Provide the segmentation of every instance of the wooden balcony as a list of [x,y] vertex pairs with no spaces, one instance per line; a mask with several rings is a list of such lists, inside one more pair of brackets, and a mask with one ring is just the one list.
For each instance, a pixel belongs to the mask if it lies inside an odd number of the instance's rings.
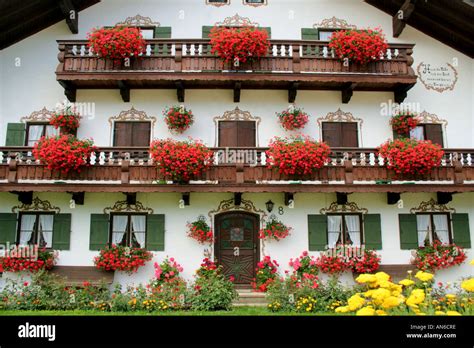
[[14,148],[2,147],[0,151],[0,191],[24,191],[89,192],[396,192],[474,192],[474,149],[446,149],[441,166],[433,170],[427,177],[419,178],[396,179],[376,154],[375,149],[334,149],[330,160],[323,168],[315,170],[313,174],[302,177],[290,177],[279,174],[277,170],[269,169],[266,164],[265,148],[214,148],[214,162],[210,169],[194,181],[184,185],[174,184],[161,177],[149,155],[148,148],[102,148],[91,154],[90,162],[91,166],[83,169],[80,173],[70,173],[66,175],[50,171],[43,165],[38,164],[31,155],[31,148]]
[[298,90],[334,90],[341,91],[342,102],[348,103],[354,91],[392,91],[396,102],[401,103],[405,98],[408,90],[416,83],[417,77],[411,66],[413,62],[412,55],[414,44],[391,44],[381,60],[364,66],[353,64],[346,66],[334,56],[326,41],[272,40],[267,56],[256,62],[245,64],[238,67],[223,63],[221,59],[210,53],[211,47],[206,39],[149,39],[147,43],[146,53],[132,60],[129,68],[122,63],[98,58],[88,49],[86,40],[71,41],[59,40],[59,63],[56,73],[58,82],[65,88],[65,93],[70,101],[75,101],[77,89],[119,89],[124,101],[130,101],[130,89],[177,89],[178,102],[184,102],[186,89],[204,88],[208,89],[217,88],[233,90],[234,101],[239,102],[241,89],[271,89],[288,90],[288,101],[294,103]]

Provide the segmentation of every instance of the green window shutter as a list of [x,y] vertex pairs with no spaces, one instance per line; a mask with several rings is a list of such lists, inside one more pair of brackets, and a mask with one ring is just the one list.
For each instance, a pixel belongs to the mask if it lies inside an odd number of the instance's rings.
[[268,35],[268,38],[271,39],[271,27],[260,27],[259,29],[267,31]]
[[13,213],[0,213],[0,227],[1,225],[0,234],[0,244],[7,244],[5,243],[16,244],[17,226],[17,218],[18,220],[17,214]]
[[53,249],[60,250],[70,250],[70,245],[71,223],[71,214],[57,214],[54,216],[53,235],[53,241],[52,243]]
[[105,214],[91,214],[90,237],[90,250],[98,250],[102,248],[107,245],[108,241],[109,233],[109,215]]
[[400,243],[400,248],[403,250],[409,250],[418,248],[418,242],[417,223],[416,214],[399,214]]
[[381,214],[365,214],[364,217],[364,238],[365,248],[371,250],[382,250],[382,244],[381,221]]
[[214,27],[212,26],[202,26],[202,38],[204,39],[208,39],[212,28]]
[[148,215],[147,218],[146,246],[147,249],[151,251],[165,251],[165,214],[155,214],[153,215]]
[[470,232],[469,223],[469,215],[466,213],[458,214],[452,214],[453,234],[453,242],[457,245],[464,248],[471,248]]
[[168,39],[172,37],[172,27],[156,27],[154,33],[154,38],[160,39]]
[[23,123],[8,123],[7,125],[6,146],[24,146],[25,144],[25,137],[26,133],[25,128],[25,124]]
[[326,250],[328,241],[327,240],[327,215],[308,215],[308,227],[309,249],[311,251],[322,251]]
[[301,31],[302,40],[319,40],[319,36],[318,29],[314,28],[302,28]]

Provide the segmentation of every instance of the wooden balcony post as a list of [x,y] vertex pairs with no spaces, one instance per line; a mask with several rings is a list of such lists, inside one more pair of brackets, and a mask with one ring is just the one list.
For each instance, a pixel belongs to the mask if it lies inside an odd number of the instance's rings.
[[345,184],[353,184],[353,167],[352,160],[349,158],[344,160],[344,164],[345,180]]
[[464,182],[465,177],[464,176],[463,167],[461,161],[457,158],[455,158],[453,162],[454,166],[454,184],[463,184]]
[[237,163],[236,166],[236,183],[239,184],[243,184],[244,182],[244,163]]
[[130,166],[130,160],[124,160],[122,161],[121,170],[121,184],[129,184],[130,182],[130,172],[129,174]]
[[59,48],[59,52],[57,57],[59,62],[60,62],[56,70],[56,72],[63,72],[64,70],[64,65],[65,55],[66,45],[61,43],[58,47]]
[[18,163],[16,159],[16,154],[10,154],[10,161],[8,167],[8,171],[7,178],[9,183],[16,183],[17,181],[17,165]]
[[182,54],[183,46],[181,43],[177,43],[175,46],[175,71],[182,71]]
[[293,68],[293,73],[300,73],[301,71],[301,64],[300,49],[300,45],[298,44],[293,44],[292,47]]

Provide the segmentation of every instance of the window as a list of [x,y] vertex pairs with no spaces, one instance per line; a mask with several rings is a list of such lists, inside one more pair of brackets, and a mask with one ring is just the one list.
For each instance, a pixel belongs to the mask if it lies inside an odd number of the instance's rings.
[[322,136],[323,140],[331,147],[335,148],[342,147],[358,147],[358,126],[357,122],[322,122]]
[[340,244],[350,245],[354,247],[360,247],[362,243],[362,233],[361,214],[342,214],[332,215],[327,214],[327,232],[328,234],[327,239],[329,248],[333,248]]
[[207,4],[218,4],[216,5],[223,4],[229,4],[229,1],[231,0],[207,0]]
[[146,242],[146,237],[147,215],[143,214],[114,214],[112,217],[110,243],[116,245],[127,246],[135,248],[145,248]]
[[268,0],[244,0],[244,4],[253,5],[253,6],[262,5],[266,5],[267,1]]
[[318,31],[318,37],[320,41],[330,41],[330,39],[333,33],[339,31],[343,29],[333,29],[323,28],[319,28]]
[[417,126],[417,127],[410,131],[410,138],[418,140],[431,140],[433,143],[438,144],[443,147],[443,142],[442,125],[438,124],[421,124]]
[[28,123],[26,130],[26,146],[33,146],[43,136],[55,136],[60,134],[59,129],[57,129],[53,126],[46,123]]
[[424,213],[416,215],[417,224],[418,240],[418,245],[423,246],[431,244],[435,241],[439,241],[443,244],[448,244],[452,243],[452,239],[450,231],[450,223],[449,214],[441,213]]
[[113,146],[129,146],[146,147],[150,145],[151,129],[151,122],[114,122],[114,139]]
[[151,39],[155,38],[155,27],[151,26],[153,27],[139,27],[139,28],[144,39]]
[[218,121],[218,147],[256,147],[256,121]]
[[20,223],[18,229],[19,231],[17,241],[18,245],[39,245],[40,248],[52,248],[53,234],[54,214],[50,213],[22,213],[20,216]]

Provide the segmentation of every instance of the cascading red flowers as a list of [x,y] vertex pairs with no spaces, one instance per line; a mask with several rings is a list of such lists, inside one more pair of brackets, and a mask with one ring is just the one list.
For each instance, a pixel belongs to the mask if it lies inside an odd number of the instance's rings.
[[460,247],[454,244],[444,245],[440,241],[435,241],[432,245],[428,245],[423,247],[419,247],[416,251],[416,255],[412,262],[419,270],[434,272],[438,270],[447,268],[462,264],[467,258],[465,251]]
[[293,273],[291,276],[292,283],[298,288],[302,287],[305,285],[307,285],[314,289],[319,287],[318,274],[319,272],[315,257],[309,255],[308,251],[304,251],[299,257],[294,259],[290,259],[289,266],[293,269]]
[[397,139],[393,141],[389,141],[385,143],[378,148],[378,154],[384,159],[388,169],[392,170],[398,175],[416,175],[414,174],[424,175],[430,173],[433,168],[440,166],[444,153],[440,146],[429,141],[419,141],[419,140],[403,138],[404,139]]
[[87,35],[89,47],[92,48],[92,51],[102,58],[117,60],[120,60],[131,57],[136,57],[140,54],[145,52],[146,47],[146,43],[142,36],[140,28],[127,27],[125,26],[117,26],[113,28],[98,28],[94,29]]
[[201,216],[195,221],[187,224],[188,232],[188,236],[196,240],[201,244],[212,243],[213,241],[213,233],[210,227],[207,223],[204,216]]
[[164,178],[182,182],[187,182],[192,179],[198,177],[209,168],[212,163],[213,152],[200,142],[195,140],[183,141],[178,141],[171,139],[161,139],[153,141],[150,148],[150,152],[152,157],[156,163],[159,171]]
[[275,281],[278,276],[278,269],[279,265],[276,260],[272,260],[270,256],[265,256],[263,260],[257,263],[256,273],[256,277],[252,283],[253,289],[260,292],[266,292],[270,284]]
[[289,108],[279,113],[277,113],[280,123],[284,129],[288,130],[292,130],[304,128],[307,123],[308,123],[309,119],[309,115],[299,108]]
[[381,260],[380,256],[376,252],[372,250],[364,250],[363,254],[358,256],[353,257],[349,259],[350,265],[354,273],[362,274],[367,273],[375,273],[379,269]]
[[342,255],[329,255],[321,254],[316,260],[316,264],[321,272],[328,274],[338,274],[346,271],[350,269],[351,265],[346,258]]
[[52,116],[50,120],[50,125],[54,126],[57,130],[59,128],[64,131],[68,133],[73,133],[79,127],[80,123],[81,116],[75,109],[69,106],[61,110],[56,111]]
[[379,28],[374,29],[355,29],[336,31],[332,34],[329,45],[329,47],[335,51],[335,55],[342,60],[347,59],[351,62],[364,65],[372,61],[380,60],[381,55],[385,53],[388,48],[388,44],[382,32]]
[[269,49],[270,45],[268,38],[268,33],[264,30],[249,26],[237,27],[232,28],[215,26],[211,31],[210,34],[211,53],[216,54],[226,62],[236,62],[245,63],[245,62],[258,59],[266,55]]
[[189,129],[194,122],[194,118],[193,114],[191,110],[187,110],[184,106],[173,106],[172,107],[166,108],[163,113],[165,117],[165,121],[167,125],[169,130],[178,133],[182,133],[186,130]]
[[80,172],[82,168],[90,165],[89,158],[92,152],[96,150],[92,140],[80,140],[73,136],[68,134],[64,134],[56,137],[43,137],[34,145],[33,154],[35,159],[46,165],[49,170],[56,171],[66,174],[71,171]]
[[[53,268],[56,263],[57,259],[57,252],[49,250],[43,249],[38,249],[38,253],[36,259],[31,256],[12,256],[0,257],[0,269],[4,272],[15,272],[28,271],[33,273],[37,272],[42,269],[49,270]],[[28,255],[28,252],[22,252],[20,249],[24,247],[20,247],[18,250],[18,255]],[[29,246],[23,248],[30,250]]]
[[395,132],[401,136],[408,137],[411,130],[417,127],[419,123],[418,119],[416,118],[416,114],[407,111],[403,112],[400,112],[393,116],[390,121],[392,128]]
[[113,245],[111,246],[107,246],[101,250],[99,256],[94,258],[94,263],[96,268],[107,271],[121,271],[129,273],[134,273],[147,262],[151,260],[153,256],[153,254],[145,249],[141,248],[133,248],[117,245]]
[[264,228],[259,231],[258,237],[261,239],[274,239],[278,241],[287,237],[290,233],[292,229],[291,227],[288,227],[280,221],[274,218],[267,222]]
[[305,175],[313,173],[317,169],[321,168],[328,161],[331,150],[327,144],[317,142],[305,136],[294,136],[289,138],[284,138],[276,137],[270,141],[269,150],[266,152],[267,164],[269,168],[275,168],[279,170],[280,174],[291,175]]

